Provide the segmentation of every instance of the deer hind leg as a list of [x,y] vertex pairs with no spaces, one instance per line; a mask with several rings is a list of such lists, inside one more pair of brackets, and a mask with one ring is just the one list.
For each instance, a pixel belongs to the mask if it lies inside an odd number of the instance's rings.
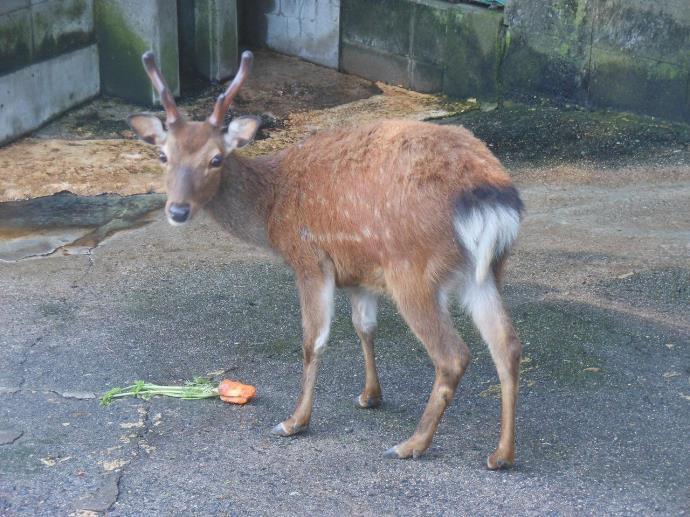
[[377,407],[381,404],[382,394],[375,361],[374,350],[374,338],[377,322],[376,316],[378,299],[376,295],[362,288],[357,288],[349,290],[352,308],[352,321],[357,334],[360,339],[365,363],[365,385],[363,391],[355,400],[355,406],[362,408],[372,408]]
[[299,291],[302,316],[303,334],[303,370],[301,390],[296,407],[291,417],[274,427],[273,433],[282,436],[290,436],[306,430],[309,424],[312,411],[315,386],[320,357],[325,349],[329,334],[333,312],[335,283],[332,268],[327,268],[325,272],[307,277],[298,278],[297,282]]
[[483,339],[487,344],[496,367],[501,386],[501,428],[498,448],[487,458],[487,467],[492,470],[509,467],[513,464],[515,455],[515,415],[519,376],[519,366],[522,347],[516,335],[493,278],[489,277],[479,285],[471,279],[464,292],[462,299]]
[[452,399],[461,378],[470,360],[469,349],[457,333],[453,325],[447,307],[447,299],[441,290],[425,285],[411,286],[409,280],[396,284],[388,283],[399,310],[408,325],[425,347],[433,363],[435,370],[435,379],[429,400],[415,431],[411,437],[386,451],[385,456],[392,458],[406,458],[420,456],[430,445],[435,431],[446,408]]

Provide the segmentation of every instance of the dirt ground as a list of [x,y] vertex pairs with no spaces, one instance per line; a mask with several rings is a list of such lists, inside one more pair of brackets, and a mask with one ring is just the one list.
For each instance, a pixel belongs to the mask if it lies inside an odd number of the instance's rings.
[[[35,135],[0,149],[0,168],[3,172],[3,180],[0,186],[0,202],[26,199],[67,191],[81,195],[108,193],[127,195],[164,191],[156,149],[136,139],[126,122],[128,114],[140,112],[142,108],[116,99],[102,98],[73,111],[38,131]],[[261,115],[263,122],[257,141],[246,153],[263,154],[296,142],[316,130],[337,125],[354,124],[382,118],[403,118],[424,119],[450,116],[479,106],[477,102],[455,102],[349,76],[293,58],[265,51],[257,51],[252,75],[240,93],[229,117],[248,114]],[[178,103],[182,112],[191,120],[202,120],[210,114],[215,99],[222,89],[221,85],[195,88],[193,96],[183,97]]]
[[[490,356],[467,317],[456,308],[452,314],[474,358],[427,454],[418,461],[387,461],[381,453],[412,432],[431,388],[433,369],[422,348],[388,301],[381,305],[376,350],[385,404],[377,410],[358,410],[350,403],[361,388],[364,367],[344,295],[338,296],[332,335],[319,377],[313,421],[309,433],[294,439],[274,439],[268,429],[288,415],[297,395],[301,360],[297,298],[291,274],[280,261],[225,235],[205,217],[179,229],[169,226],[159,212],[163,196],[55,196],[0,204],[0,450],[0,513],[4,515],[95,514],[404,515],[684,514],[690,506],[687,477],[690,466],[690,142],[690,127],[628,114],[583,111],[568,106],[481,106],[408,93],[322,70],[341,97],[330,104],[280,85],[303,108],[281,111],[282,101],[261,100],[278,121],[250,151],[259,152],[284,144],[318,127],[391,112],[469,127],[490,146],[512,172],[526,205],[526,216],[506,274],[505,297],[524,347],[517,424],[517,464],[510,472],[486,472],[483,462],[497,440],[499,404],[496,374]],[[247,407],[233,407],[214,401],[126,400],[101,408],[96,397],[110,388],[143,379],[164,384],[180,383],[196,375],[237,378],[258,386],[259,397]],[[60,138],[74,168],[96,166],[78,145],[95,140],[115,145],[109,153],[137,153],[117,146],[138,146],[120,125],[111,132],[83,117],[84,135],[77,135],[75,120],[109,102],[113,120],[133,108],[108,99],[94,102],[0,152],[0,162],[15,164],[5,153],[25,144],[37,160],[51,161],[39,150]],[[293,76],[272,75],[272,85],[318,81],[286,64]],[[122,184],[145,173],[117,170]],[[105,183],[94,182],[89,194],[98,194]],[[69,179],[83,185],[89,174]],[[31,187],[14,184],[16,194]]]

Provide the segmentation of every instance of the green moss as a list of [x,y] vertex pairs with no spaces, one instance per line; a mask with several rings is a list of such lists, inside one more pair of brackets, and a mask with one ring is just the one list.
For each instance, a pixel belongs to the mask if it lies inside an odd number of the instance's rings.
[[565,41],[558,46],[557,50],[558,54],[564,57],[568,55],[570,51],[570,46],[567,41],[566,43]]
[[161,71],[167,82],[170,89],[174,92],[179,92],[179,55],[177,46],[173,45],[163,45],[163,49],[161,55]]
[[458,97],[476,97],[484,99],[497,100],[499,90],[497,81],[498,69],[502,55],[500,39],[502,30],[502,16],[495,12],[480,10],[453,9],[450,14],[447,37],[446,58],[446,70],[443,89],[446,94]]
[[408,56],[410,48],[410,23],[414,6],[411,2],[404,0],[348,0],[341,5],[341,28],[342,38],[344,42],[385,51],[403,56]]
[[[34,60],[47,59],[85,46],[94,42],[94,32],[80,29],[78,22],[91,15],[85,0],[71,0],[70,2],[50,3],[40,5],[33,11]],[[88,20],[84,20],[83,25],[88,26]],[[72,30],[64,30],[72,25]]]
[[422,5],[417,5],[414,12],[414,24],[411,54],[413,58],[429,63],[442,63],[445,61],[446,49],[446,35],[450,16],[448,10],[439,8]]
[[81,18],[86,12],[88,7],[86,0],[72,0],[71,2],[62,4],[62,13],[69,18],[74,19]]
[[609,106],[621,109],[637,110],[647,113],[678,120],[690,120],[690,106],[686,98],[687,92],[688,74],[686,70],[672,64],[594,48],[592,54],[592,67],[590,85],[590,93],[592,101],[595,105]]
[[96,0],[95,9],[96,30],[99,47],[100,68],[102,88],[105,92],[117,95],[142,104],[152,105],[152,96],[150,83],[141,63],[141,56],[150,46],[139,36],[128,28],[128,23],[116,6],[106,0]]
[[576,27],[580,27],[585,23],[587,14],[587,2],[584,0],[578,0],[577,3],[576,10],[574,18],[574,23]]
[[539,94],[558,99],[566,99],[586,103],[586,90],[583,86],[585,79],[587,64],[586,55],[573,56],[573,47],[566,42],[553,42],[549,45],[534,47],[533,42],[527,40],[524,35],[517,35],[513,34],[510,46],[506,48],[502,70],[505,94],[511,96],[530,95]]
[[35,49],[35,59],[40,60],[45,59],[87,46],[93,42],[93,34],[88,32],[74,31],[75,32],[64,33],[57,36],[50,36],[43,39],[40,44]]
[[32,59],[31,50],[31,30],[29,12],[26,10],[4,16],[0,18],[0,74],[6,73],[21,68],[30,64]]
[[509,36],[507,27],[503,24],[500,24],[499,30],[496,42],[496,50],[497,56],[495,69],[496,95],[496,99],[499,107],[503,107],[504,93],[503,65],[508,47],[508,42]]
[[210,19],[209,7],[208,2],[195,2],[194,18],[195,22],[194,37],[195,61],[194,65],[197,70],[201,70],[203,73],[210,74],[212,58],[211,54],[210,35],[211,28],[209,23]]

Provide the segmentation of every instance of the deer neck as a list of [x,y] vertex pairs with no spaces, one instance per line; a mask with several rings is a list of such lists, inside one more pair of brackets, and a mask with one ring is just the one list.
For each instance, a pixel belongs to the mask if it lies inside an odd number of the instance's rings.
[[222,172],[220,187],[216,195],[206,206],[211,215],[225,230],[244,241],[262,248],[270,249],[267,233],[267,223],[274,199],[275,159],[271,155],[253,159],[232,154],[226,160],[226,164]]

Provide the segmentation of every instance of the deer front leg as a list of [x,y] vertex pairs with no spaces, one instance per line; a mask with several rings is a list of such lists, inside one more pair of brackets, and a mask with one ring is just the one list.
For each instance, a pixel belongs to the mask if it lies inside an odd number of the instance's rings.
[[291,417],[274,427],[272,433],[282,436],[291,436],[307,429],[312,412],[313,400],[319,360],[321,355],[325,349],[330,330],[334,303],[334,276],[331,271],[307,277],[303,276],[298,279],[303,329],[303,359],[304,363],[301,388],[301,392],[295,409]]
[[362,408],[372,408],[380,406],[382,397],[380,385],[375,362],[374,349],[374,338],[377,322],[377,299],[376,295],[362,288],[356,288],[349,291],[352,308],[352,321],[361,343],[365,364],[365,385],[363,391],[355,400],[355,406]]

